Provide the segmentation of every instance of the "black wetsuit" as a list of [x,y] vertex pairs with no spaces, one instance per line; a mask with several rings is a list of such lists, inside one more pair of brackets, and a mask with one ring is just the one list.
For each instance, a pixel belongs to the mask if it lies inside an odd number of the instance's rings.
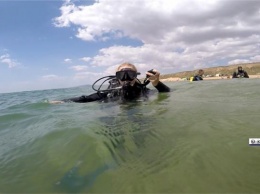
[[195,75],[197,76],[194,76],[192,81],[199,81],[203,80],[202,76],[198,75]]
[[[131,88],[130,90],[118,90],[102,92],[98,92],[85,96],[87,95],[81,95],[83,96],[68,99],[64,99],[63,101],[68,102],[87,103],[85,102],[100,101],[111,100],[113,101],[119,99],[120,97],[124,97],[125,100],[134,100],[142,96],[146,96],[149,92],[149,89],[147,88],[143,85],[136,82]],[[157,92],[170,92],[170,88],[161,82],[159,82],[157,86],[154,87],[159,91]]]
[[246,71],[242,70],[239,71],[235,72],[234,71],[232,78],[249,78],[249,77]]

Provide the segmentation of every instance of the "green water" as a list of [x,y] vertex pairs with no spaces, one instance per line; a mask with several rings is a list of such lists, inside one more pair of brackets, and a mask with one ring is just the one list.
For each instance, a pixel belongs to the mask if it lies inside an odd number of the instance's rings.
[[70,103],[55,105],[47,104],[48,100],[55,100],[91,92],[90,88],[83,87],[66,89],[28,92],[5,94],[0,94],[0,193],[260,193],[260,146],[248,146],[248,139],[253,137],[260,138],[260,92],[259,88],[260,80],[256,79],[242,79],[238,80],[227,80],[192,82],[177,82],[167,83],[172,89],[172,93],[155,94],[146,101],[125,104],[111,103],[88,103],[84,104]]

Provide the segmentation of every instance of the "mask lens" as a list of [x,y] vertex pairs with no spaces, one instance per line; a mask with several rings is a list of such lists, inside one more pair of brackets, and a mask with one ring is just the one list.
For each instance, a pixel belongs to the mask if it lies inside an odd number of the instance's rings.
[[125,76],[125,71],[119,71],[117,72],[116,73],[116,78],[120,80],[123,80]]
[[116,72],[116,76],[117,78],[118,79],[122,81],[130,81],[134,80],[137,76],[137,73],[134,71],[129,70],[125,71],[120,71]]
[[134,80],[137,76],[137,73],[134,71],[128,71],[125,73],[127,73],[130,80]]

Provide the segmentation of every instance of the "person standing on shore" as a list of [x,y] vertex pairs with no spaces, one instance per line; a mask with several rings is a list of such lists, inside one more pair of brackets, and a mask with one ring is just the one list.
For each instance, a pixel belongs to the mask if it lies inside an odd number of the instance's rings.
[[242,66],[239,66],[238,69],[237,73],[236,70],[233,74],[232,78],[249,78],[249,77],[247,73],[247,72],[242,69]]

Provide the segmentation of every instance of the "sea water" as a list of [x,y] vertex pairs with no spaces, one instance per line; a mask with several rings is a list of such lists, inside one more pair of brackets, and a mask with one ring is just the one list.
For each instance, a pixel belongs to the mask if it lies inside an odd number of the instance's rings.
[[49,101],[63,99],[93,92],[90,86],[60,89],[0,94],[0,193],[260,193],[260,146],[249,146],[249,138],[260,138],[260,79],[234,79],[226,80],[191,82],[186,81],[165,83],[172,89],[171,93],[155,93],[146,100],[126,103],[111,102],[107,103],[94,102],[88,103],[76,103],[50,104]]

